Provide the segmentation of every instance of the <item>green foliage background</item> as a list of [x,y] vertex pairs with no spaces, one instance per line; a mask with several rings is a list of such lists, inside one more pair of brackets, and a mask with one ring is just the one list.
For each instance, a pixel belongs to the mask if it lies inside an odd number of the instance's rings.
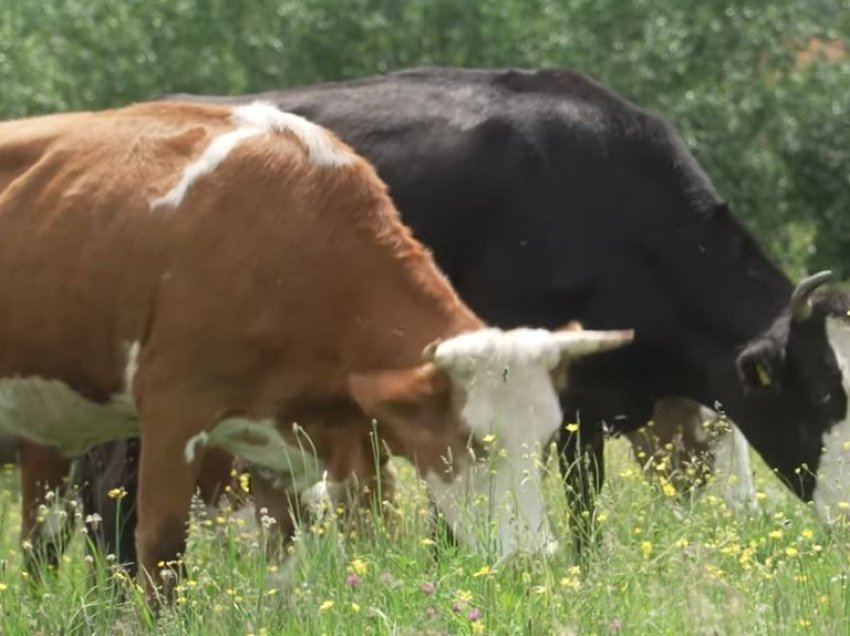
[[675,123],[722,193],[793,276],[827,266],[850,278],[850,54],[829,60],[822,56],[802,65],[794,55],[813,39],[850,44],[850,0],[392,0],[46,0],[0,3],[0,117],[117,105],[173,91],[235,94],[373,74],[415,65],[516,66],[566,65],[583,70],[643,106],[659,111]]

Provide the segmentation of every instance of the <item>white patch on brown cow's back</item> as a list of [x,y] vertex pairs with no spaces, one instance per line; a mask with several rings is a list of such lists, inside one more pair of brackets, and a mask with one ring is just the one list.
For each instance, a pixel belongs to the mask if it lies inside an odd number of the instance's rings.
[[196,161],[186,168],[177,184],[164,195],[150,202],[151,209],[162,206],[179,207],[192,185],[201,177],[214,171],[243,140],[262,134],[280,132],[292,133],[304,148],[307,156],[314,165],[322,167],[334,167],[350,164],[354,158],[353,154],[343,145],[335,140],[324,128],[296,114],[281,111],[271,104],[258,101],[247,105],[238,106],[233,109],[231,119],[237,127],[215,138]]
[[15,377],[0,380],[0,433],[21,437],[44,445],[56,447],[66,456],[77,456],[98,443],[139,434],[138,420],[131,400],[116,395],[109,403],[100,404],[87,399],[62,382],[38,377]]
[[282,111],[268,102],[256,101],[233,109],[233,120],[240,127],[262,130],[264,132],[288,132],[293,134],[305,148],[310,161],[318,166],[332,167],[350,164],[354,158],[351,152],[336,140],[322,127],[299,115]]
[[177,184],[164,195],[154,200],[150,204],[151,208],[156,208],[162,206],[179,207],[191,186],[202,176],[215,170],[227,157],[234,148],[242,141],[248,138],[262,133],[262,130],[255,128],[237,128],[214,139],[197,160],[186,168]]

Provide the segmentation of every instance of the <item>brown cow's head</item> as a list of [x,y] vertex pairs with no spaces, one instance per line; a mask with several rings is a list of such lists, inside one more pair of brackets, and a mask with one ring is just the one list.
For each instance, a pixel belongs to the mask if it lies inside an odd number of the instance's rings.
[[545,514],[540,473],[540,448],[551,439],[563,421],[555,380],[572,359],[621,346],[632,340],[632,331],[583,331],[573,328],[558,332],[535,329],[481,329],[434,344],[425,350],[426,363],[413,369],[358,374],[349,378],[350,393],[365,412],[379,421],[379,429],[394,451],[414,461],[427,481],[436,503],[457,537],[474,549],[495,548],[501,556],[520,551],[552,550],[556,545]]

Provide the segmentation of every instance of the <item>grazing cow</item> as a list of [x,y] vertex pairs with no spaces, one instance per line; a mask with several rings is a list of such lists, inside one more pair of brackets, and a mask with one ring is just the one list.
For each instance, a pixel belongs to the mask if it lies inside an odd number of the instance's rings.
[[[373,78],[248,96],[175,98],[235,104],[259,98],[308,117],[335,131],[375,165],[409,227],[429,247],[463,299],[489,322],[502,326],[532,324],[551,328],[572,319],[594,328],[636,327],[635,345],[576,363],[562,401],[567,419],[580,420],[580,435],[561,434],[564,464],[573,464],[580,454],[577,437],[600,469],[603,428],[623,432],[641,427],[650,419],[657,399],[681,396],[709,406],[718,402],[765,460],[798,496],[834,508],[829,470],[850,432],[846,428],[847,396],[825,326],[826,309],[810,295],[829,275],[814,275],[796,286],[772,263],[718,195],[708,177],[667,121],[634,105],[580,73],[565,69],[540,70],[423,68]],[[578,484],[589,481],[577,471]]]
[[[427,252],[406,230],[373,168],[330,133],[303,118],[260,103],[235,107],[155,102],[112,111],[58,115],[0,123],[0,425],[0,432],[25,438],[21,453],[23,504],[22,537],[34,541],[54,527],[36,518],[45,490],[56,488],[68,471],[70,458],[103,441],[138,434],[141,439],[136,544],[150,594],[155,589],[152,574],[183,552],[189,504],[208,448],[218,446],[275,474],[292,499],[324,473],[339,481],[354,473],[366,480],[378,470],[370,434],[374,417],[385,448],[416,463],[461,539],[475,549],[491,547],[459,524],[464,493],[491,492],[498,553],[549,549],[554,542],[545,516],[533,449],[554,435],[562,415],[553,381],[573,358],[626,344],[632,333],[487,328],[458,297]],[[469,442],[480,458],[496,447],[486,465],[464,452]],[[307,439],[315,453],[306,460],[299,449]],[[165,577],[166,593],[173,591],[173,578]],[[481,442],[493,433],[494,447]]]
[[[670,398],[657,401],[650,426],[626,433],[633,446],[636,458],[642,464],[651,459],[666,463],[679,489],[686,491],[704,485],[706,476],[711,473],[724,485],[722,495],[733,509],[756,511],[758,507],[749,454],[749,445],[740,430],[724,416],[687,399]],[[850,379],[847,362],[850,357],[850,293],[832,290],[825,293],[819,293],[817,302],[826,316],[826,330],[840,369],[845,393],[850,393]],[[829,511],[828,502],[850,501],[850,468],[845,468],[850,456],[834,452],[826,454],[833,463],[832,477],[823,484],[818,513],[824,521],[831,522],[835,517],[835,511]],[[825,443],[830,442],[834,450],[843,435],[839,426],[824,438]]]
[[[637,327],[634,345],[575,364],[561,402],[568,422],[579,422],[579,435],[563,429],[559,445],[572,509],[578,512],[592,505],[593,492],[603,480],[602,451],[605,431],[629,432],[646,424],[661,398],[686,398],[709,406],[717,403],[788,486],[803,500],[818,499],[834,509],[834,475],[827,474],[843,445],[824,441],[847,438],[847,397],[825,327],[825,308],[809,297],[825,276],[810,277],[795,287],[739,223],[672,126],[583,75],[567,69],[540,70],[426,68],[366,79],[268,93],[259,97],[306,116],[332,129],[375,165],[406,222],[427,246],[464,300],[487,321],[505,327],[528,324],[551,328],[573,319],[593,328]],[[238,105],[254,98],[183,96],[177,98]],[[587,453],[594,461],[577,461]]]

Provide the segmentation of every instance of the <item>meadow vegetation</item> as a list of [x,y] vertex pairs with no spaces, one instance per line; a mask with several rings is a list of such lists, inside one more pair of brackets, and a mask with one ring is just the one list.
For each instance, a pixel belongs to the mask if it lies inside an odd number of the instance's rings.
[[[518,558],[501,563],[448,546],[445,537],[433,534],[427,499],[409,464],[398,462],[403,485],[384,518],[373,513],[356,529],[343,530],[330,509],[322,521],[304,524],[284,563],[266,561],[263,531],[244,510],[195,508],[185,563],[188,576],[179,583],[177,602],[155,621],[147,611],[140,588],[113,564],[110,556],[95,565],[93,578],[83,548],[86,527],[97,521],[82,515],[58,574],[45,574],[43,583],[34,584],[22,571],[17,535],[19,508],[16,468],[6,467],[0,480],[0,634],[22,634],[402,634],[842,634],[850,632],[849,534],[840,528],[829,533],[817,522],[811,509],[794,498],[755,457],[760,513],[747,515],[730,510],[721,497],[724,483],[711,483],[702,497],[685,496],[659,477],[658,464],[641,469],[621,439],[608,447],[609,476],[595,519],[598,547],[580,566],[574,563],[566,521],[567,512],[556,471],[547,479],[548,501],[562,547],[553,557]],[[245,487],[245,478],[235,479],[234,489]],[[483,516],[469,523],[483,524]]]
[[[723,2],[622,0],[259,0],[245,4],[218,0],[63,0],[54,2],[5,2],[0,13],[0,118],[65,110],[105,108],[176,91],[236,94],[369,75],[421,64],[476,66],[570,66],[589,73],[632,100],[671,119],[732,207],[792,277],[829,266],[846,279],[850,271],[850,172],[850,0],[738,0]],[[154,621],[137,586],[107,557],[92,569],[83,549],[92,520],[82,512],[58,574],[44,572],[36,584],[23,571],[18,536],[20,509],[17,468],[0,469],[0,634],[435,634],[850,634],[850,529],[827,530],[754,456],[761,511],[753,515],[735,514],[722,500],[723,483],[712,483],[701,498],[683,495],[652,466],[641,471],[621,439],[606,449],[608,473],[594,525],[599,547],[577,566],[572,557],[564,496],[553,462],[547,486],[551,517],[563,544],[556,555],[498,562],[447,546],[445,537],[432,535],[430,513],[421,485],[407,464],[399,462],[403,483],[383,522],[378,514],[353,533],[341,530],[332,509],[322,522],[305,524],[285,565],[265,560],[265,533],[242,511],[196,509],[176,604]]]

